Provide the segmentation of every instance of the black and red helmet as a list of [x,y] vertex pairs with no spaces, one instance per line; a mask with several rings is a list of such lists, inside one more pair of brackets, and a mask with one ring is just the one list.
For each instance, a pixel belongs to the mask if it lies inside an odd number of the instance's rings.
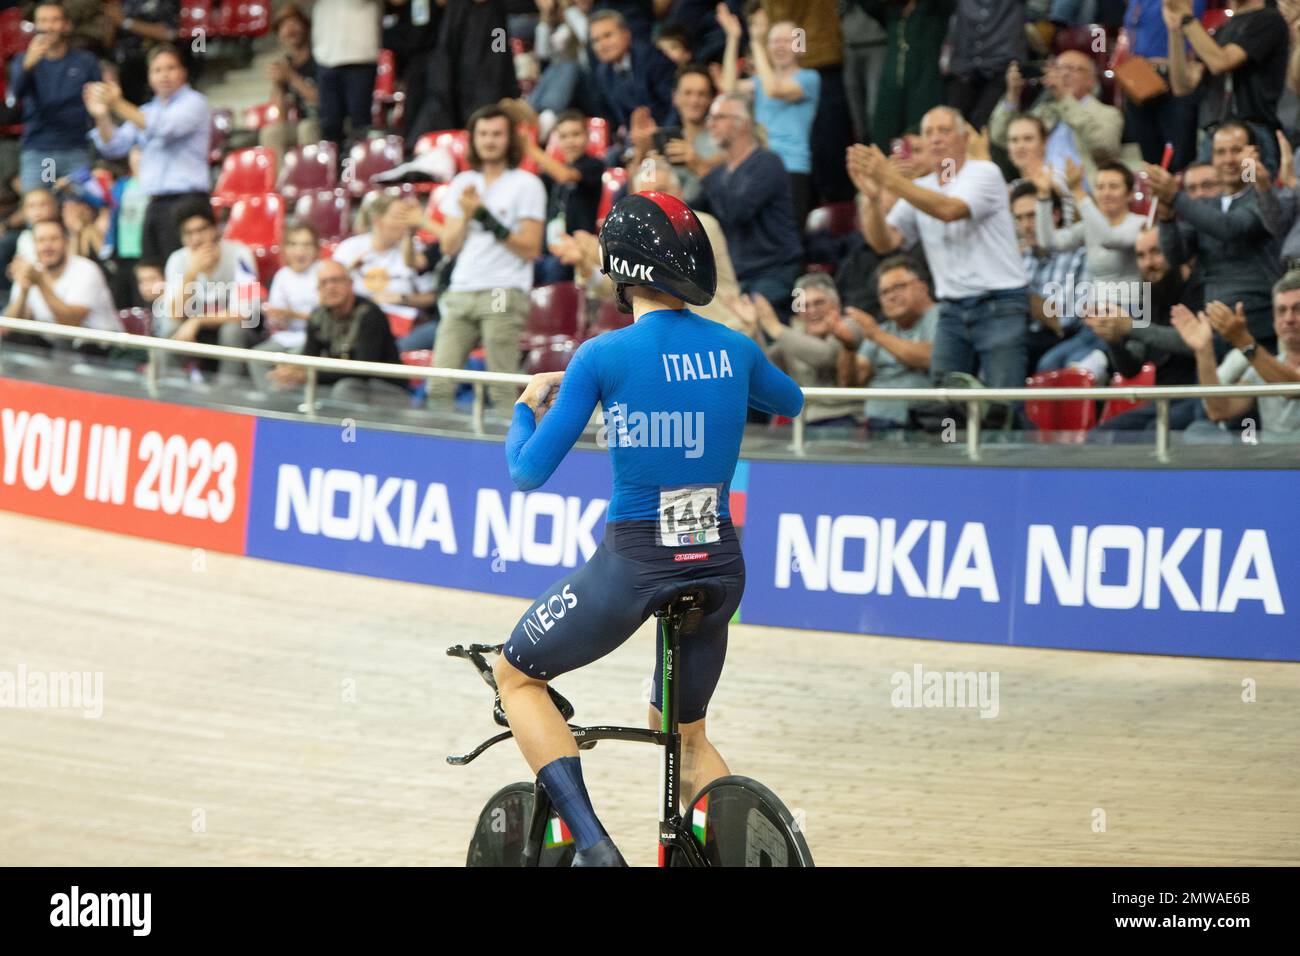
[[624,291],[628,285],[646,285],[700,306],[708,304],[715,295],[717,280],[713,250],[701,222],[693,211],[677,197],[661,192],[645,192],[626,196],[613,205],[600,233],[601,269],[615,283],[618,306],[623,313],[633,311]]

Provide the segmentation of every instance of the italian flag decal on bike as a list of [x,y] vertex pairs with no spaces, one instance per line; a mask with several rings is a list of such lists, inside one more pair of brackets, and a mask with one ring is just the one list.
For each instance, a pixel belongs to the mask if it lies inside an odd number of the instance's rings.
[[546,849],[569,844],[573,842],[573,837],[569,829],[562,819],[558,815],[550,817],[545,843]]
[[706,844],[706,833],[707,805],[708,799],[707,795],[693,806],[692,817],[692,829],[696,838],[701,845]]

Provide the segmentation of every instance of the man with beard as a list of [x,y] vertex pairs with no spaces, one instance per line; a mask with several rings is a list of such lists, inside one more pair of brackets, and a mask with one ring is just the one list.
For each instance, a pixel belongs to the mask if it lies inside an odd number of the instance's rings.
[[[470,169],[455,176],[442,200],[441,209],[445,219],[440,248],[444,255],[457,256],[448,289],[439,300],[441,318],[435,343],[434,365],[445,368],[461,368],[473,348],[483,342],[488,372],[518,372],[521,363],[518,342],[530,304],[533,262],[541,253],[547,202],[545,187],[537,176],[517,168],[523,154],[509,114],[498,106],[485,106],[475,113],[468,124]],[[488,388],[493,404],[502,411],[510,408],[517,394],[512,385]],[[431,401],[449,401],[454,385],[445,380],[430,380],[428,391]]]
[[[1144,286],[1149,324],[1139,327],[1134,325],[1132,318],[1116,309],[1104,310],[1110,314],[1088,316],[1085,322],[1106,343],[1112,366],[1125,378],[1137,375],[1144,363],[1150,362],[1156,366],[1156,385],[1194,385],[1197,380],[1195,357],[1171,323],[1171,311],[1177,304],[1198,313],[1204,305],[1204,285],[1187,262],[1173,268],[1166,258],[1160,244],[1158,228],[1139,232],[1135,248],[1139,270]],[[1110,432],[1155,430],[1155,403],[1146,403],[1098,425],[1088,440],[1100,440]],[[1170,427],[1181,429],[1200,416],[1200,400],[1185,399],[1170,403]]]
[[[6,317],[111,331],[123,331],[103,274],[93,262],[82,257],[68,255],[68,234],[62,222],[42,221],[32,226],[36,255],[35,263],[17,256],[12,264],[13,286],[5,313]],[[9,342],[40,346],[54,343],[56,347],[65,347],[68,341],[20,333],[8,333]],[[85,345],[82,350],[102,354],[104,350],[98,346]]]

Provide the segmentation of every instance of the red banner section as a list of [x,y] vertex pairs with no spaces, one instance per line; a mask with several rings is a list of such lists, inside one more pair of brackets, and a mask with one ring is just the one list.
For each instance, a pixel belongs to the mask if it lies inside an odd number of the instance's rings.
[[180,544],[234,553],[244,552],[255,418],[171,404],[120,397],[0,378],[0,509]]

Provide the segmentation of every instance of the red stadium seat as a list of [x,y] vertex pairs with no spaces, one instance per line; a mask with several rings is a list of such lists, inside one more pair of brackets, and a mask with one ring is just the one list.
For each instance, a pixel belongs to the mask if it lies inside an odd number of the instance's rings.
[[126,332],[133,334],[146,336],[152,334],[152,313],[147,309],[137,307],[119,310],[119,320]]
[[389,327],[394,339],[400,339],[411,333],[416,317],[390,311],[380,306],[388,321]]
[[269,286],[271,279],[280,266],[281,245],[283,240],[285,213],[283,200],[277,193],[269,192],[263,195],[241,197],[233,204],[223,237],[227,240],[241,242],[250,247],[256,257],[259,277],[262,283]]
[[180,37],[188,39],[197,35],[203,36],[212,34],[212,0],[187,0],[181,6],[179,20],[178,33]]
[[418,139],[414,148],[414,155],[419,156],[435,148],[442,148],[447,150],[455,161],[458,171],[464,171],[469,169],[468,153],[468,134],[466,130],[445,130],[424,134]]
[[[1091,400],[1044,401],[1026,400],[1025,405],[1025,415],[1043,432],[1052,434],[1041,436],[1047,441],[1081,442],[1087,430],[1096,424],[1096,402]],[[1029,388],[1093,387],[1094,381],[1092,373],[1084,369],[1069,368],[1060,370],[1038,373],[1028,378],[1026,383]]]
[[531,375],[545,372],[564,371],[572,358],[575,347],[574,340],[561,337],[556,337],[530,350],[523,363],[521,371],[525,374]]
[[[34,23],[24,20],[20,8],[11,7],[0,12],[0,58],[7,60],[25,52],[34,34],[35,28]],[[5,63],[6,74],[10,64]]]
[[354,198],[361,198],[368,190],[373,177],[394,168],[402,163],[404,152],[404,140],[401,136],[390,135],[354,144],[343,172],[343,183]]
[[336,146],[332,143],[325,141],[289,150],[285,155],[276,184],[276,190],[287,200],[292,202],[305,193],[336,189],[338,182]]
[[536,288],[531,292],[531,307],[521,339],[521,348],[526,349],[540,347],[547,339],[557,336],[575,339],[581,336],[584,314],[583,293],[573,282],[560,282]]
[[297,198],[294,209],[295,218],[309,223],[317,230],[321,243],[337,243],[351,234],[350,221],[350,202],[345,192],[341,189],[306,192]]
[[613,204],[625,191],[627,187],[627,171],[622,167],[613,167],[606,170],[602,175],[602,194],[597,215],[597,228],[601,228]]
[[[404,92],[398,89],[394,52],[387,49],[381,49],[378,53],[376,78],[372,96],[372,125],[377,128],[396,127],[400,125],[396,114],[402,107],[405,96]],[[392,117],[384,115],[392,109]]]
[[210,165],[217,165],[223,161],[229,136],[233,128],[233,112],[228,108],[213,108],[211,116],[211,132],[210,137],[209,160]]
[[612,301],[601,302],[598,312],[587,333],[587,338],[592,338],[599,335],[633,325],[633,315],[619,311],[616,303]]
[[601,117],[590,117],[587,123],[588,137],[587,154],[603,161],[604,157],[608,150],[608,121]]
[[225,37],[260,37],[270,32],[270,2],[235,2],[235,0],[224,0],[212,26],[214,35]]
[[272,102],[266,102],[249,107],[243,112],[242,123],[244,128],[252,130],[259,130],[272,123],[279,122],[284,118],[278,105]]
[[805,225],[805,232],[810,233],[828,231],[835,239],[852,233],[857,230],[857,205],[852,201],[827,204],[809,211]]
[[[417,367],[431,367],[433,363],[433,351],[429,349],[400,352],[401,363]],[[412,387],[416,388],[428,381],[423,378],[414,378],[409,380]]]
[[231,206],[239,197],[262,195],[273,191],[276,177],[276,158],[273,150],[266,147],[252,147],[247,149],[237,150],[226,157],[213,192],[212,204],[218,208]]
[[[1143,364],[1138,374],[1127,380],[1117,372],[1113,374],[1110,383],[1110,387],[1121,387],[1152,386],[1156,384],[1156,372],[1154,364],[1149,362]],[[1100,416],[1100,422],[1104,422],[1128,411],[1146,404],[1142,401],[1132,401],[1124,399],[1109,399],[1104,403]]]

